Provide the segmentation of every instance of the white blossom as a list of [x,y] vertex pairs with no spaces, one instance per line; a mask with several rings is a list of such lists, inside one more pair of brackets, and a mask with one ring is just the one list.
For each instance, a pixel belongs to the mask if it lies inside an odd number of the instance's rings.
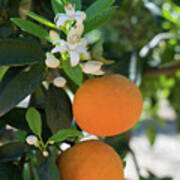
[[69,33],[67,37],[67,41],[62,40],[62,39],[54,41],[54,43],[56,46],[57,47],[53,48],[51,52],[54,53],[58,52],[63,53],[68,52],[70,57],[70,62],[72,67],[76,66],[79,62],[81,58],[84,59],[89,59],[89,54],[87,50],[87,43],[85,39],[81,39],[81,36],[83,32],[84,27],[82,26],[84,25],[80,25],[75,28],[72,28]]
[[88,74],[99,75],[103,75],[104,73],[101,69],[101,68],[103,64],[104,63],[97,61],[92,61],[94,60],[90,61],[89,61],[83,64],[81,64],[82,69],[84,73]]
[[57,14],[55,18],[55,22],[58,27],[63,26],[64,26],[67,21],[76,21],[77,25],[82,24],[86,17],[86,14],[82,11],[75,11],[75,6],[72,5],[72,4],[68,4],[64,7],[66,14],[62,13]]
[[61,76],[58,76],[60,77],[56,77],[53,81],[53,84],[57,87],[61,87],[61,88],[65,86],[66,82],[66,79]]
[[46,53],[46,58],[45,63],[47,67],[52,68],[56,68],[60,65],[60,61],[52,54],[50,53]]
[[28,135],[30,136],[27,136],[26,140],[27,144],[37,146],[39,145],[37,137],[33,135]]

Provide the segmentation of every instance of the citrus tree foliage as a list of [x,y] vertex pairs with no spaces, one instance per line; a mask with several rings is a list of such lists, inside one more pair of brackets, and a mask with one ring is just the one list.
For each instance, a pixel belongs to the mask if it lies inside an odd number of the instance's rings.
[[[54,47],[52,37],[50,31],[57,33],[61,30],[62,36],[66,36],[66,29],[59,29],[54,22],[54,17],[59,13],[64,13],[64,5],[68,2],[65,0],[0,0],[0,135],[2,136],[0,150],[0,174],[2,179],[34,179],[53,180],[60,179],[60,175],[55,164],[55,159],[59,146],[63,141],[72,145],[83,136],[79,128],[73,121],[71,100],[64,89],[55,87],[51,83],[48,90],[44,81],[52,82],[53,78],[60,72],[67,81],[67,85],[73,94],[77,89],[84,81],[93,75],[84,74],[80,65],[71,68],[69,61],[63,61],[61,68],[56,71],[47,68],[45,64],[46,54]],[[92,59],[103,63],[102,70],[110,74],[117,73],[125,75],[137,84],[140,88],[143,94],[144,102],[144,110],[141,121],[153,118],[153,124],[147,125],[147,135],[152,145],[155,142],[156,132],[155,126],[165,121],[157,115],[159,104],[162,99],[167,99],[179,116],[180,114],[180,39],[180,5],[178,0],[156,0],[152,1],[146,0],[88,0],[84,1],[78,0],[69,0],[77,9],[85,12],[87,17],[84,22],[84,27],[83,36],[87,38],[89,45],[89,49]],[[129,142],[131,138],[131,131],[125,134],[103,139],[109,144],[124,158],[128,152],[133,153],[129,146]],[[25,141],[26,137],[31,134],[35,134],[38,139],[32,137],[31,141],[37,140],[37,146],[28,146]],[[30,94],[29,108],[16,106]],[[149,178],[140,177],[141,180],[153,179],[156,180],[164,179],[170,180],[170,177],[159,178],[149,171]],[[12,132],[11,138],[4,138],[3,135],[8,131],[5,127],[8,125],[16,129]],[[180,130],[180,122],[177,117],[177,130]]]

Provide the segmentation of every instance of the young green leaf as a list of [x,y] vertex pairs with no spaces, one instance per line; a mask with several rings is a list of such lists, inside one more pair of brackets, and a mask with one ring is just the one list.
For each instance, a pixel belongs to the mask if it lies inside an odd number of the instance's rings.
[[113,7],[106,9],[104,12],[99,15],[95,17],[85,21],[85,33],[89,32],[94,29],[96,29],[102,25],[112,17],[116,9],[116,7]]
[[42,24],[43,24],[52,28],[58,29],[55,24],[51,22],[43,17],[42,17],[39,15],[35,13],[28,10],[24,10],[24,13],[33,19],[41,23]]
[[74,66],[76,67],[71,67],[70,62],[67,60],[63,62],[63,68],[65,72],[69,77],[71,79],[78,85],[80,86],[82,85],[83,77],[82,69],[81,69],[80,65]]
[[59,13],[64,13],[64,6],[62,0],[51,0],[51,5],[53,10],[55,14],[55,15]]
[[63,129],[65,130],[61,130],[56,133],[51,137],[47,140],[50,141],[61,142],[71,137],[77,137],[75,136],[80,137],[84,136],[81,134],[83,133],[75,129]]
[[42,128],[42,122],[41,117],[39,113],[35,108],[31,107],[32,108],[29,108],[26,114],[26,119],[30,128],[31,128],[32,132],[37,135],[37,136],[41,138]]
[[106,9],[110,8],[115,1],[116,0],[99,0],[95,1],[86,11],[87,19],[87,21],[97,16],[102,14]]
[[36,36],[41,39],[44,39],[50,42],[52,42],[52,41],[49,35],[48,31],[47,31],[39,25],[32,22],[28,20],[26,20],[19,18],[11,18],[11,21],[14,22],[14,23],[25,31],[31,34]]

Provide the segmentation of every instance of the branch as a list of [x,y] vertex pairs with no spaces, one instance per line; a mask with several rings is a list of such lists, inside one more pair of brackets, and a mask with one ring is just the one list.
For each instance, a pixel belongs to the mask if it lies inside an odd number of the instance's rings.
[[178,70],[180,70],[180,64],[176,65],[173,65],[169,67],[155,68],[151,68],[144,72],[144,76],[147,77],[155,77],[161,75],[170,75],[174,73]]

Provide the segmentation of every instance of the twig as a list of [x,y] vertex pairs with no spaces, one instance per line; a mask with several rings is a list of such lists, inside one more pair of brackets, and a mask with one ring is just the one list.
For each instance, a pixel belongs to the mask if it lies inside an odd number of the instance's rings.
[[144,76],[147,77],[153,77],[161,75],[165,74],[163,75],[170,75],[174,73],[178,70],[180,70],[180,64],[176,65],[173,65],[169,67],[157,68],[151,68],[144,72]]

